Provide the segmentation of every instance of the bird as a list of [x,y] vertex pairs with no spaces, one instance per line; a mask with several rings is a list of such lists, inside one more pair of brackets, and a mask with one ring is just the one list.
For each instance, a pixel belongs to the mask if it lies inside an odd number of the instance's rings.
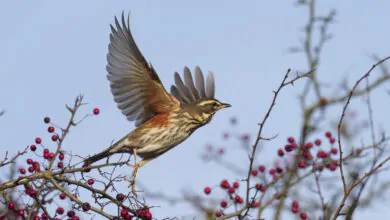
[[[111,24],[110,42],[109,42],[106,68],[108,72],[107,76],[114,100],[120,110],[130,122],[135,121],[136,128],[127,135],[103,151],[84,160],[84,165],[89,165],[114,154],[127,153],[134,156],[133,178],[132,182],[133,186],[140,167],[170,150],[184,141],[197,129],[209,123],[217,111],[232,106],[214,98],[215,90],[214,76],[212,72],[208,73],[206,80],[200,68],[196,65],[194,80],[190,68],[184,67],[183,80],[177,72],[173,73],[175,84],[170,87],[170,95],[165,89],[157,73],[152,64],[147,62],[137,45],[130,30],[129,15],[127,15],[127,23],[123,12],[120,21],[115,15],[115,25]],[[141,162],[137,162],[138,157],[142,158]]]

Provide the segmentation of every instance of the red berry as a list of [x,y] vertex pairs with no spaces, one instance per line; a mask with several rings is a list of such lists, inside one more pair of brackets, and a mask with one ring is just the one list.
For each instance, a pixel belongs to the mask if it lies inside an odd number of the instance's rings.
[[15,203],[14,202],[10,202],[8,205],[9,210],[10,209],[14,209],[15,207]]
[[125,195],[121,193],[119,193],[118,195],[117,193],[116,199],[119,201],[123,201],[125,197]]
[[63,163],[62,162],[58,162],[57,167],[59,168],[63,168]]
[[91,207],[89,203],[85,202],[87,203],[83,203],[82,206],[83,211],[89,211]]
[[316,145],[319,146],[321,145],[321,140],[320,139],[316,139],[315,142]]
[[356,151],[357,154],[359,154],[364,150],[361,148],[357,148]]
[[292,206],[293,207],[299,208],[299,205],[298,201],[293,201]]
[[59,196],[61,200],[62,198],[62,200],[66,198],[66,194],[65,193],[61,193]]
[[235,197],[235,201],[238,203],[243,203],[243,200],[240,196],[236,195]]
[[291,144],[290,147],[291,145],[293,149],[295,149],[299,146],[295,143]]
[[220,205],[222,208],[226,208],[227,206],[227,202],[225,201],[221,201]]
[[235,193],[235,188],[229,188],[228,193],[232,194]]
[[320,100],[320,104],[322,105],[326,105],[328,102],[328,100],[324,97],[323,96]]
[[46,154],[50,153],[49,152],[49,150],[48,149],[44,149],[43,153]]
[[71,217],[75,216],[75,212],[72,210],[71,210],[67,212],[67,216],[70,217]]
[[205,187],[204,189],[204,193],[208,195],[209,194],[211,193],[211,188],[209,187]]
[[26,172],[27,171],[23,168],[20,168],[19,171],[21,174],[25,174]]
[[332,133],[329,131],[328,130],[325,134],[325,135],[327,138],[331,138],[332,137]]
[[252,176],[257,176],[258,175],[258,171],[257,170],[253,170],[252,172]]
[[304,152],[302,153],[303,157],[304,157],[308,160],[312,160],[313,159],[312,155],[308,152]]
[[332,154],[337,154],[338,153],[338,149],[336,148],[332,148],[331,151]]
[[52,141],[57,141],[58,139],[58,135],[55,134],[51,136]]
[[269,172],[269,174],[274,175],[275,174],[275,170],[274,169],[270,169]]
[[44,123],[50,123],[51,120],[50,117],[45,117],[44,119]]
[[60,219],[56,217],[57,218],[52,219],[55,220],[60,220]]
[[320,151],[317,153],[317,157],[322,158],[327,158],[328,156],[326,152],[324,151]]
[[90,185],[93,185],[94,183],[94,179],[88,179],[87,183]]
[[55,154],[53,153],[49,153],[48,155],[48,159],[50,159],[50,160],[54,158],[55,156]]
[[26,194],[33,198],[35,198],[36,197],[38,192],[36,190],[32,189],[28,189],[27,191],[26,189]]
[[330,164],[329,167],[329,168],[331,171],[335,171],[337,167],[338,166],[334,164]]
[[306,145],[309,149],[313,147],[313,143],[311,142],[307,143]]
[[31,151],[35,151],[36,149],[36,145],[31,145],[30,148]]
[[125,220],[132,220],[132,218],[131,214],[127,214],[125,218],[124,216]]
[[41,138],[37,137],[35,140],[36,145],[37,144],[41,144],[42,141]]
[[64,213],[64,209],[62,207],[58,207],[56,211],[58,214],[62,215]]
[[222,155],[223,155],[225,151],[224,148],[219,148],[218,151],[219,154]]
[[216,217],[221,217],[222,215],[223,214],[219,211],[218,211],[215,213]]
[[93,110],[93,114],[98,115],[100,112],[99,108],[94,108]]
[[78,216],[75,216],[71,217],[71,220],[79,220],[79,217]]
[[282,149],[278,149],[278,155],[282,157],[283,155],[284,157],[284,151]]
[[[90,172],[91,170],[92,169],[88,168],[83,171],[85,172]],[[84,168],[90,166],[87,164],[83,164],[82,167]]]
[[39,216],[35,216],[34,215],[33,220],[40,220],[40,217]]
[[331,144],[334,144],[336,140],[336,139],[332,137],[333,138],[329,138],[331,139],[329,140]]
[[27,159],[27,164],[32,164],[33,162],[34,161],[30,158]]
[[259,206],[259,203],[255,201],[254,200],[251,204],[251,207],[255,208]]
[[265,191],[267,188],[261,184],[259,183],[256,184],[256,189],[261,191],[264,192],[265,192]]
[[306,219],[307,218],[307,214],[305,212],[301,212],[300,215],[301,219]]
[[34,162],[32,166],[37,172],[40,172],[40,164],[38,162]]
[[295,143],[295,139],[292,137],[290,137],[286,140],[288,140],[288,142],[292,144],[293,143]]
[[280,167],[277,167],[276,170],[277,173],[282,173],[283,171],[284,170]]
[[222,180],[220,185],[222,189],[223,188],[226,189],[230,188],[230,185],[228,181],[226,180]]
[[35,170],[35,168],[33,167],[29,167],[28,170],[30,173],[34,172]]
[[239,187],[239,183],[238,182],[234,182],[233,185],[234,188],[238,188]]
[[55,131],[55,128],[53,126],[49,126],[48,128],[48,132],[51,133]]
[[306,167],[306,163],[304,161],[300,161],[299,164],[300,169],[301,168],[305,168]]
[[249,135],[243,135],[241,138],[242,140],[246,142],[247,141],[249,140]]
[[291,209],[293,213],[297,213],[299,211],[298,208],[299,207],[292,207],[292,209]]
[[126,216],[128,213],[128,211],[124,209],[121,211],[121,216],[123,217],[127,217]]
[[293,146],[291,145],[285,145],[285,147],[284,147],[286,152],[291,152],[293,150]]
[[47,218],[47,214],[46,213],[42,213],[41,217],[43,218],[41,219],[46,219]]
[[60,160],[63,160],[64,158],[64,154],[62,153],[60,153],[58,157],[59,157]]
[[224,140],[225,139],[228,139],[229,137],[229,133],[227,132],[226,131],[223,135]]
[[20,216],[24,216],[24,209],[23,211],[22,209],[18,211],[18,215]]
[[258,171],[264,172],[266,168],[264,168],[266,167],[262,165],[261,166],[260,165],[258,169],[260,170]]

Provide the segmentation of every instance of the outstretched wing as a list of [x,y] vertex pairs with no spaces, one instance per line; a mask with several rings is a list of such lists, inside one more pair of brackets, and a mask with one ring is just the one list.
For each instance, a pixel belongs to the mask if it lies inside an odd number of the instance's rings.
[[207,79],[205,84],[204,76],[200,68],[197,66],[195,69],[195,84],[191,73],[188,67],[184,67],[184,83],[180,76],[176,71],[175,74],[175,85],[171,85],[171,94],[178,100],[183,104],[187,104],[195,102],[202,99],[210,99],[214,98],[215,88],[213,72],[209,72]]
[[129,25],[129,16],[127,19],[127,26],[122,12],[122,18],[121,25],[115,16],[115,27],[111,25],[109,52],[107,56],[108,65],[107,63],[108,79],[110,82],[111,91],[119,108],[129,121],[136,121],[136,127],[148,120],[156,114],[166,112],[179,107],[180,103],[164,89],[162,83],[153,67],[147,63],[137,46],[132,36]]

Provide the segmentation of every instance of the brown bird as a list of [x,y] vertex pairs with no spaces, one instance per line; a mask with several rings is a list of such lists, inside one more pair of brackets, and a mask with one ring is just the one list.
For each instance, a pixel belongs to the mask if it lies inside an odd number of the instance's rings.
[[[123,13],[121,25],[115,16],[115,27],[111,24],[111,29],[107,69],[112,93],[119,108],[129,121],[136,121],[137,128],[117,142],[102,152],[88,158],[84,162],[89,165],[113,154],[122,153],[134,154],[135,162],[133,173],[133,186],[139,168],[148,162],[173,148],[185,140],[198,128],[210,122],[216,112],[221,109],[230,107],[230,105],[219,101],[214,98],[215,87],[213,73],[209,72],[206,82],[199,67],[195,67],[195,84],[190,71],[186,66],[184,70],[184,83],[179,74],[175,73],[175,84],[171,88],[171,94],[168,94],[155,70],[152,65],[147,63],[137,46],[132,36],[129,26],[129,16],[126,23]],[[138,156],[144,159],[138,163],[136,161]]]

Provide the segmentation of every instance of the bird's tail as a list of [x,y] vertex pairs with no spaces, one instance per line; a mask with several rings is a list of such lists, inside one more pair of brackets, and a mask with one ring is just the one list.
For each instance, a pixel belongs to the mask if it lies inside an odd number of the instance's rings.
[[111,156],[111,155],[115,153],[111,152],[110,153],[110,148],[109,148],[105,150],[104,151],[94,155],[84,160],[84,164],[87,165],[91,165],[91,164],[96,162],[104,158]]
[[86,165],[90,165],[100,160],[108,157],[116,153],[118,153],[122,152],[121,149],[124,145],[125,140],[126,136],[105,150],[88,158],[84,160],[84,164]]

